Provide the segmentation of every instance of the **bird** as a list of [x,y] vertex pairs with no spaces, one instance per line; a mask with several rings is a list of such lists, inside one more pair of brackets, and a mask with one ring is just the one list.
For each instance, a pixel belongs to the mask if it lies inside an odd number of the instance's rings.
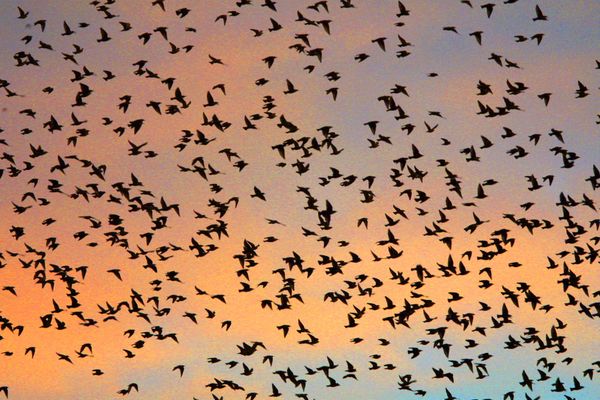
[[552,93],[550,93],[546,92],[546,93],[539,94],[538,97],[540,99],[543,101],[545,106],[548,106]]
[[547,16],[543,14],[542,10],[540,9],[539,5],[536,4],[535,9],[535,16],[533,19],[533,21],[547,21]]
[[100,28],[100,38],[96,41],[99,43],[103,42],[107,42],[112,39],[108,36],[108,35],[106,31],[102,28]]
[[491,18],[495,5],[495,3],[488,3],[481,5],[481,8],[485,10],[488,18]]
[[177,366],[173,367],[173,371],[178,371],[181,378],[183,375],[185,366],[183,365],[175,365]]
[[478,44],[481,45],[482,45],[482,43],[483,31],[476,31],[469,33],[469,37],[470,36],[474,37]]
[[17,8],[19,16],[18,14],[18,18],[20,19],[25,19],[29,16],[29,12],[26,11],[19,6]]

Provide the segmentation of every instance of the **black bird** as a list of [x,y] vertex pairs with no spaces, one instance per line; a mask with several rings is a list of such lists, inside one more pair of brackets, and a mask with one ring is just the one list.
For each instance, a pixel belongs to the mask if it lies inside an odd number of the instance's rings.
[[535,12],[536,16],[533,19],[533,21],[547,21],[547,16],[543,14],[542,10],[540,9],[539,5],[536,5],[535,8]]

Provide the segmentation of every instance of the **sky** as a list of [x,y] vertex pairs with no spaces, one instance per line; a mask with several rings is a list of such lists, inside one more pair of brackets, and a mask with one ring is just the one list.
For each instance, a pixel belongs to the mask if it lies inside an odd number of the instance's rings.
[[599,1],[439,1],[169,0],[55,1],[0,1],[0,251],[0,398],[21,399],[265,399],[269,397],[323,399],[591,399],[599,393],[598,323],[600,304],[598,189],[600,185],[598,19]]

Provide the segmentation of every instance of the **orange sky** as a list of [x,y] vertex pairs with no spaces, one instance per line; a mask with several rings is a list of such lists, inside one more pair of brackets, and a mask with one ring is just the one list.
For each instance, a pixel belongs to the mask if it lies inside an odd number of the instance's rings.
[[[210,398],[213,379],[231,379],[245,390],[220,389],[211,393],[226,398],[269,397],[273,383],[286,399],[303,392],[310,398],[418,398],[418,390],[426,391],[425,398],[446,398],[446,388],[457,398],[501,398],[509,391],[548,399],[587,398],[600,391],[597,375],[598,261],[588,259],[598,248],[597,211],[584,203],[598,199],[591,178],[598,163],[597,62],[593,56],[598,37],[593,18],[599,7],[585,0],[568,7],[558,1],[498,3],[489,19],[483,3],[403,1],[411,15],[398,17],[399,2],[352,1],[354,8],[340,8],[341,2],[330,0],[316,7],[309,1],[275,3],[276,12],[257,0],[244,7],[233,1],[164,1],[165,11],[148,1],[120,1],[85,4],[69,0],[50,5],[27,0],[0,3],[0,28],[2,97],[0,119],[0,315],[23,332],[0,330],[0,387],[7,385],[10,399],[78,399],[121,398],[118,392],[134,382],[140,387],[127,398],[146,399]],[[564,354],[523,342],[531,326],[543,341],[554,330],[565,338]],[[523,371],[537,379],[541,356],[557,364],[548,381],[536,382],[531,392],[519,385]],[[506,97],[521,107],[497,118],[477,115],[479,101],[494,108],[503,106]],[[479,258],[502,229],[515,244],[501,243],[504,252],[488,260]],[[407,302],[417,307],[406,326],[391,327],[386,319],[401,311]],[[452,345],[448,358],[432,344],[438,336],[427,330],[446,327],[445,342]],[[464,264],[468,274],[444,276],[439,267],[450,259]],[[381,97],[390,95],[409,117],[398,120],[387,111]],[[488,369],[484,380],[453,360],[473,359]],[[339,364],[330,374],[341,386],[333,388],[324,373],[306,374],[329,361]],[[276,375],[288,368],[307,382],[304,391]],[[246,241],[258,246],[250,267],[239,262]],[[506,217],[552,225],[529,233]],[[250,356],[239,355],[237,346],[257,340],[265,344]],[[466,329],[445,319],[450,310],[473,322]],[[568,223],[558,202],[562,194],[574,199]],[[567,267],[581,281],[565,290],[560,282]],[[201,231],[226,222],[228,236],[202,235]],[[73,106],[82,83],[92,90],[84,106]],[[16,66],[19,52],[30,53],[41,65]],[[398,377],[412,374],[412,392],[398,392]],[[328,202],[332,205],[331,230],[318,225]],[[493,328],[505,304],[514,323]],[[508,82],[522,82],[529,88],[516,96],[506,92]],[[161,201],[180,210],[137,211],[141,204],[161,207]],[[297,253],[312,275],[285,263]],[[454,373],[454,381],[433,378],[432,367]],[[455,174],[461,185],[461,198],[448,185],[447,174]],[[143,145],[157,156],[130,155],[130,147]],[[63,127],[52,134],[43,125],[52,115]],[[204,123],[203,116],[231,123],[225,130]],[[358,381],[344,378],[347,360],[356,367]],[[181,170],[197,166],[216,172],[205,177]],[[342,274],[331,274],[323,258],[341,263]],[[299,320],[319,342],[315,345],[302,344],[310,335],[299,330]],[[324,299],[328,293],[349,294],[346,303]],[[192,248],[192,238],[210,253],[200,259]],[[577,156],[572,167],[565,169],[560,152]],[[419,264],[432,274],[420,284],[415,268]],[[308,188],[318,211],[307,208],[307,196],[297,188]],[[71,79],[85,67],[94,73],[80,82]],[[225,216],[217,216],[213,201],[229,205]],[[527,291],[541,299],[535,310],[525,300]],[[478,95],[478,81],[491,85],[492,94]],[[532,21],[538,3],[549,21]],[[100,310],[119,307],[121,311],[107,321]],[[551,391],[557,377],[568,387],[565,393]],[[78,305],[71,309],[67,281],[71,282]],[[504,348],[509,335],[522,343],[514,350]],[[483,221],[472,234],[466,232],[475,215]],[[124,95],[132,96],[127,113],[118,108]],[[400,286],[389,271],[401,272],[408,283]],[[140,118],[145,121],[137,134],[127,125]],[[292,308],[277,309],[283,293],[287,295]],[[83,359],[76,354],[85,342],[93,346]],[[44,270],[54,289],[35,280]],[[281,118],[293,123],[299,130],[287,134]],[[127,246],[110,245],[110,236],[126,239]],[[414,168],[427,173],[423,180],[409,178]],[[493,178],[498,183],[482,186],[487,197],[478,196],[478,186]],[[52,327],[42,328],[42,316],[53,314]],[[517,159],[507,153],[521,147],[528,155]],[[91,165],[107,167],[102,178],[93,174]],[[48,190],[53,179],[63,185],[59,194]],[[192,133],[184,149],[177,149],[186,130]],[[326,139],[319,130],[327,125],[336,136]],[[409,96],[390,91],[396,85],[406,86]],[[39,146],[48,154],[31,158],[32,148]],[[69,165],[63,173],[55,168],[59,157]],[[580,81],[590,94],[575,98]],[[506,297],[509,292],[519,293],[519,307]],[[469,33],[484,31],[481,47]],[[491,52],[502,56],[503,67],[489,59]],[[297,22],[298,12],[319,24]],[[168,115],[167,106],[177,104],[181,113]],[[112,40],[98,43],[102,27]],[[547,107],[537,95],[553,93]],[[23,227],[26,233],[16,240],[13,227]],[[198,130],[210,143],[195,144]],[[407,352],[418,347],[422,354],[412,360]],[[253,195],[255,187],[265,193],[266,202]],[[571,391],[574,376],[585,388]],[[322,62],[308,52],[322,48]],[[416,126],[410,136],[401,128],[410,123]],[[146,60],[142,75],[132,64]],[[244,130],[246,116],[258,129]],[[189,107],[175,99],[178,87]],[[468,161],[471,145],[480,161]],[[564,143],[547,132],[561,130]],[[545,33],[539,46],[529,37]],[[263,363],[264,355],[273,355],[273,366]],[[531,191],[530,175],[542,186]],[[271,17],[283,27],[271,32]],[[146,105],[158,101],[161,115]],[[506,68],[506,59],[518,63],[520,68]],[[137,36],[152,33],[146,46]],[[505,126],[518,134],[504,139]],[[336,82],[325,77],[332,71],[341,77]],[[494,145],[481,149],[483,135]],[[65,36],[63,21],[76,32]],[[365,124],[377,120],[375,135]],[[385,37],[385,52],[374,42]],[[287,95],[288,81],[299,91]],[[68,355],[73,363],[58,359],[57,353]],[[174,78],[171,90],[160,80]],[[518,34],[529,38],[523,44],[514,40]],[[129,191],[129,199],[117,190],[120,185]],[[185,364],[183,376],[171,369]],[[72,126],[71,112],[83,123]],[[262,59],[276,57],[270,69]],[[386,243],[390,231],[399,243]],[[95,322],[85,327],[78,315]],[[208,106],[207,91],[218,104]],[[347,327],[350,313],[358,326]],[[356,225],[361,218],[368,219],[368,227]],[[254,372],[244,377],[242,363]],[[104,81],[106,69],[117,77]],[[337,100],[325,92],[337,88]],[[389,247],[403,255],[392,259]],[[166,215],[166,228],[155,229]],[[412,45],[399,48],[400,37]],[[275,149],[284,144],[285,159]],[[148,268],[147,255],[159,272]],[[412,157],[414,145],[423,157]],[[567,238],[579,229],[575,243]],[[24,352],[35,346],[35,358]],[[436,237],[425,234],[439,226]],[[134,187],[132,174],[143,184]],[[79,135],[75,146],[67,139]],[[446,198],[457,207],[449,211]],[[583,374],[592,367],[593,379]],[[290,326],[285,338],[281,326]],[[477,347],[464,348],[473,339]]]

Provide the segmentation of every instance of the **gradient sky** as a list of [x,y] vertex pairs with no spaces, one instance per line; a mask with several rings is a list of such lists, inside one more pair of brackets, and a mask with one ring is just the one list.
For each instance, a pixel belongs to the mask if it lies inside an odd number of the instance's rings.
[[[600,162],[598,91],[599,1],[583,1],[402,1],[410,15],[399,16],[399,2],[352,0],[353,8],[342,8],[339,0],[329,0],[314,9],[314,1],[278,0],[274,11],[262,2],[164,0],[164,10],[152,0],[74,1],[0,1],[0,289],[0,387],[7,386],[9,399],[112,399],[133,382],[140,387],[126,396],[133,399],[242,399],[254,392],[258,399],[270,398],[273,383],[287,400],[303,394],[312,399],[446,399],[448,391],[458,399],[526,399],[592,399],[600,393],[598,339],[600,259],[591,257],[599,248],[597,192],[593,177]],[[483,245],[504,229],[515,244],[501,243],[502,253],[482,261]],[[564,336],[562,353],[524,341],[534,327],[543,343],[551,336]],[[384,319],[402,310],[407,301],[417,309],[406,326],[391,327]],[[505,97],[521,108],[496,117],[478,115],[478,101],[494,109],[505,106]],[[260,306],[266,299],[277,303],[282,293],[301,295],[288,310]],[[438,267],[449,261],[463,262],[469,274],[445,276]],[[253,266],[239,264],[245,241],[258,245]],[[183,171],[200,158],[217,173],[206,176]],[[443,343],[450,345],[449,357],[433,345],[435,328],[446,328]],[[199,232],[220,221],[226,223],[228,236],[203,235]],[[482,377],[452,362],[467,359],[486,367]],[[245,390],[208,389],[215,379],[235,381]],[[334,207],[330,230],[318,225],[328,201]],[[238,346],[258,341],[265,345],[250,356],[239,355]],[[289,369],[307,384],[304,390],[277,375]],[[391,96],[408,117],[387,111],[381,96]],[[450,308],[462,318],[474,318],[466,329],[446,319]],[[330,358],[338,367],[328,373],[340,386],[330,387],[322,368]],[[492,328],[505,304],[513,323]],[[460,198],[448,185],[447,173],[456,174],[462,190]],[[528,88],[520,94],[507,94],[507,82],[522,82]],[[231,200],[226,215],[219,217],[210,203]],[[347,303],[324,300],[325,293],[350,293]],[[309,334],[299,331],[299,321],[320,341],[315,345],[300,344]],[[342,263],[342,274],[329,274],[325,257]],[[506,217],[548,226],[531,232]],[[399,376],[412,375],[411,391],[398,391]],[[285,263],[297,254],[313,275]],[[567,270],[580,279],[565,290],[560,282]],[[224,130],[202,122],[215,116],[231,125]],[[200,258],[191,248],[192,240],[213,251]],[[432,275],[419,286],[416,265],[424,266]],[[348,315],[364,308],[356,327],[348,328]],[[329,148],[323,140],[322,126],[337,134]],[[298,188],[308,188],[318,210],[307,209],[307,198]],[[400,271],[410,283],[399,286],[389,271]],[[283,117],[299,129],[291,134],[278,125]],[[527,290],[541,300],[535,309],[524,300]],[[434,379],[434,368],[453,373],[453,379]],[[484,222],[470,235],[464,229],[474,222],[474,213]],[[109,320],[101,310],[121,304],[121,310]],[[348,361],[356,368],[356,380],[344,377]],[[53,117],[63,128],[50,132],[44,124]],[[535,382],[531,391],[522,385],[523,370]],[[76,106],[81,83],[92,91]],[[127,240],[126,247],[108,242],[111,234]],[[528,153],[518,160],[507,152],[517,147]],[[52,326],[43,329],[40,317],[53,314]],[[253,117],[257,130],[244,130],[244,119]],[[123,95],[132,98],[126,113],[119,108]],[[142,203],[155,208],[152,215],[134,209]],[[128,124],[141,118],[144,124],[136,134]],[[413,169],[428,172],[422,180],[410,178]],[[478,186],[491,179],[498,183],[483,186],[486,197],[478,196]],[[479,95],[478,82],[491,86],[491,93]],[[29,54],[39,65],[18,66]],[[168,218],[163,229],[152,229],[160,216]],[[560,196],[572,197],[574,206],[562,207]],[[505,348],[510,336],[521,343],[516,349]],[[79,304],[71,308],[68,280]],[[273,105],[271,119],[263,106],[270,96]],[[390,92],[395,85],[405,86],[408,95]],[[102,178],[91,173],[93,167],[106,166]],[[579,82],[587,88],[585,97],[576,98]],[[519,294],[518,307],[506,296],[510,291]],[[557,378],[567,387],[564,392],[553,391]],[[93,346],[80,357],[76,353],[85,342]],[[145,144],[139,155],[130,155],[130,147]],[[134,292],[144,300],[132,312]],[[533,21],[538,5],[547,19]],[[266,202],[253,195],[255,186],[265,193]],[[175,100],[177,87],[190,107]],[[195,143],[197,130],[211,142]],[[158,272],[145,268],[147,257],[156,265]],[[167,105],[177,105],[180,113],[167,114]],[[178,342],[155,335],[176,333]],[[407,353],[411,347],[422,351],[415,359]],[[375,135],[365,123],[378,120]],[[309,54],[317,48],[322,50],[322,60]],[[335,82],[324,76],[332,71],[340,76]],[[532,191],[531,174],[542,186]],[[286,94],[288,79],[298,91]],[[391,231],[399,244],[385,243]],[[574,160],[566,169],[561,153]],[[161,200],[180,209],[161,209]],[[62,185],[59,192],[50,192],[52,182]],[[449,301],[451,291],[461,295],[461,300]],[[39,145],[47,154],[32,158]],[[207,106],[207,91],[218,104]],[[547,105],[537,96],[552,93]],[[468,161],[471,146],[479,161]],[[277,326],[290,325],[286,338]],[[60,172],[58,157],[70,165]],[[482,31],[481,46],[471,33]],[[172,89],[160,81],[174,77]],[[96,323],[85,327],[78,315]],[[120,185],[129,191],[129,199],[117,190]],[[391,259],[388,247],[403,254]],[[276,57],[270,69],[262,59]],[[563,132],[560,138],[547,134],[554,129]],[[407,219],[394,213],[395,207],[405,211]],[[15,228],[24,228],[24,235],[16,239]],[[64,36],[64,22],[75,32]],[[374,41],[385,37],[385,51]],[[82,80],[74,79],[85,70],[91,73]],[[444,210],[448,198],[457,209]],[[73,363],[60,360],[57,354],[68,355]],[[242,363],[254,371],[244,377]],[[147,105],[158,101],[160,114]],[[494,144],[484,149],[482,135]],[[233,164],[241,160],[248,164],[241,170]],[[543,32],[539,45],[530,37]],[[102,28],[111,39],[100,42]],[[152,34],[145,45],[138,35]],[[519,68],[507,68],[506,60],[517,63]],[[505,127],[517,134],[505,139]],[[285,143],[285,159],[276,149]],[[111,226],[111,214],[123,220]],[[41,275],[55,284],[39,284]],[[572,391],[576,378],[584,388]],[[132,186],[132,173],[143,185]],[[489,58],[500,54],[502,66]],[[141,73],[133,64],[145,60]],[[298,162],[309,167],[299,175]],[[172,368],[185,365],[183,376]],[[386,215],[399,222],[389,227]],[[282,27],[272,31],[271,18]],[[166,27],[166,39],[155,28]],[[412,157],[414,145],[423,157]],[[363,177],[375,177],[370,188]],[[409,136],[402,127],[415,125]],[[72,125],[72,112],[82,124]],[[197,324],[183,314],[196,314]],[[194,135],[182,142],[186,129]],[[365,203],[366,190],[375,198]],[[105,81],[105,70],[116,76]],[[93,217],[100,227],[81,217]],[[356,225],[364,217],[369,227]],[[262,360],[272,354],[272,366]],[[550,378],[540,382],[540,370]],[[337,99],[326,92],[335,87]],[[440,240],[452,238],[451,248]],[[331,178],[334,167],[342,176]],[[34,358],[25,349],[35,347]]]

